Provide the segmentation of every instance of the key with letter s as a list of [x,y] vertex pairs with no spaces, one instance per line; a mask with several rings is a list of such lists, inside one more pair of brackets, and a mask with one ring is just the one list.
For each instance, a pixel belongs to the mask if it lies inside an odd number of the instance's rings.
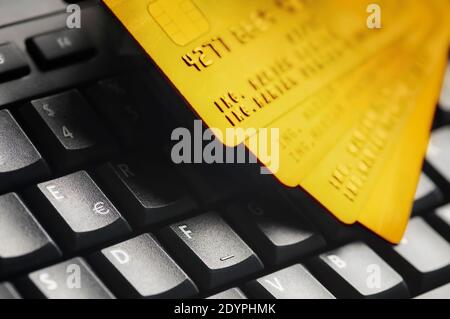
[[31,298],[64,299],[113,299],[114,297],[111,293],[98,278],[82,258],[75,258],[34,272],[20,279],[18,285],[27,297]]

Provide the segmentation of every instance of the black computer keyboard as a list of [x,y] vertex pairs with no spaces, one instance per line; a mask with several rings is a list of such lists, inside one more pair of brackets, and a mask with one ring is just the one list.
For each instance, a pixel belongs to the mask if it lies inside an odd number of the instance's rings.
[[428,153],[407,232],[400,246],[389,245],[360,226],[343,226],[299,189],[285,189],[269,176],[246,175],[246,167],[195,165],[174,165],[166,155],[173,119],[164,111],[168,104],[177,103],[175,97],[167,94],[161,85],[162,79],[135,43],[103,7],[92,1],[83,1],[82,29],[67,29],[65,7],[61,0],[43,1],[47,10],[30,8],[5,22],[0,14],[0,164],[0,298],[296,298],[450,298],[450,87],[446,87],[437,112]]

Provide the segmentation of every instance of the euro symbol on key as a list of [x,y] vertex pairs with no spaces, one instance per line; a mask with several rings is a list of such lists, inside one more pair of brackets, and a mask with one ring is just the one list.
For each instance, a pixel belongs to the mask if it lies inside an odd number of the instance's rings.
[[105,208],[105,206],[104,202],[100,202],[102,201],[95,203],[94,206],[93,211],[98,214],[101,215],[107,215],[110,211],[109,209]]

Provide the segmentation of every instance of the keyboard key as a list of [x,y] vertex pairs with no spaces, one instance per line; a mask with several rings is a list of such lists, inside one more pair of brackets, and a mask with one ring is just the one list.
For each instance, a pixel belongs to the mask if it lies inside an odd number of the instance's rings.
[[3,299],[19,299],[21,298],[19,294],[15,289],[10,283],[0,283],[0,300]]
[[415,199],[413,209],[413,213],[417,214],[420,213],[430,212],[433,208],[439,205],[443,200],[443,195],[432,180],[426,175],[422,172],[415,195]]
[[408,296],[407,288],[401,276],[396,272],[370,248],[365,244],[361,242],[354,242],[346,245],[340,248],[324,253],[312,259],[310,263],[313,274],[317,275],[328,289],[339,298],[404,298]]
[[[227,170],[226,165],[211,165],[207,166],[199,164],[198,165],[184,164],[177,164],[175,166],[178,172],[189,184],[188,186],[199,199],[203,206],[209,208],[214,207],[219,203],[226,202],[237,197],[241,197],[247,191],[241,182],[236,179],[231,171]],[[252,190],[259,185],[252,185],[254,186]]]
[[435,289],[416,297],[415,299],[450,299],[450,283]]
[[450,241],[450,204],[445,205],[439,208],[434,212],[430,215],[428,216],[430,221],[435,228],[446,238]]
[[227,290],[211,296],[206,299],[219,299],[217,300],[224,299],[234,300],[243,299],[247,299],[247,298],[243,292],[238,288],[232,288]]
[[184,298],[193,296],[198,292],[194,284],[181,269],[167,254],[157,241],[151,235],[145,234],[140,236],[110,247],[104,249],[92,257],[92,262],[101,273],[106,282],[116,293],[117,297],[130,298]]
[[46,152],[51,155],[52,163],[60,170],[78,167],[83,164],[103,157],[110,148],[106,131],[95,114],[85,100],[76,89],[67,92],[40,99],[34,100],[28,105],[23,108],[22,112],[33,132]]
[[449,112],[450,112],[450,61],[447,66],[446,73],[440,96],[439,103],[440,108],[444,111]]
[[31,201],[35,202],[38,208],[36,211],[42,215],[41,219],[47,222],[45,226],[54,233],[58,240],[67,250],[74,251],[94,246],[108,240],[116,238],[130,231],[128,224],[91,178],[85,171],[81,171],[57,179],[40,184],[28,192]]
[[27,44],[30,51],[42,68],[52,68],[61,66],[88,58],[93,55],[95,49],[89,38],[87,36],[82,30],[76,29],[64,30],[56,31],[36,36],[28,40]]
[[411,290],[416,293],[431,289],[450,280],[450,244],[420,217],[415,217],[410,220],[404,236],[400,244],[392,247],[389,256],[392,259],[391,264],[396,267],[401,274],[404,275]]
[[295,258],[302,257],[325,246],[325,240],[305,221],[301,221],[299,216],[294,216],[292,212],[286,206],[276,202],[247,200],[230,205],[227,210],[229,216],[232,220],[235,227],[240,230],[240,234],[250,243],[265,262],[272,265],[276,265],[284,263]]
[[26,297],[31,298],[64,299],[110,299],[114,298],[110,291],[104,285],[93,272],[83,259],[79,258],[75,258],[68,261],[37,271],[32,273],[21,279],[18,283],[20,290],[23,291]]
[[61,255],[51,238],[47,234],[36,220],[22,201],[16,194],[12,193],[0,196],[0,275],[19,272],[29,267],[33,267],[39,265],[57,258]]
[[17,47],[13,44],[4,44],[0,46],[0,82],[20,77],[29,73],[29,67],[27,62],[23,55]]
[[142,227],[181,216],[196,209],[197,205],[193,199],[182,186],[180,178],[175,175],[173,169],[159,161],[142,159],[132,159],[125,161],[115,161],[108,163],[99,169],[98,174],[108,189],[118,201],[123,211],[128,213],[127,217],[137,226]]
[[43,178],[50,174],[48,167],[46,163],[40,154],[12,116],[8,110],[0,110],[0,193],[12,189],[17,186]]
[[450,183],[450,165],[447,163],[450,163],[450,126],[446,126],[433,131],[430,140],[428,148],[427,156],[427,160],[436,171],[449,183]]
[[296,264],[287,268],[283,269],[262,277],[247,284],[246,286],[249,292],[252,297],[268,299],[334,299],[334,296],[305,268],[301,264]]
[[217,213],[206,213],[178,223],[173,224],[162,231],[161,235],[167,245],[177,254],[178,259],[194,277],[203,288],[208,289],[215,288],[263,269],[263,267],[259,259],[253,252],[226,223]]
[[162,141],[161,134],[162,133],[160,116],[158,108],[149,106],[156,104],[148,93],[149,89],[153,83],[149,83],[148,74],[134,72],[131,74],[123,75],[109,79],[102,80],[85,90],[84,92],[88,100],[92,105],[111,126],[111,132],[116,135],[121,145],[129,149],[142,149],[143,145],[151,144],[153,147]]
[[314,223],[314,225],[318,228],[319,232],[326,237],[327,242],[336,243],[348,242],[357,238],[360,238],[367,230],[362,228],[359,224],[348,225],[343,223],[340,221],[322,206],[317,202],[311,199],[311,196],[299,188],[284,188],[282,191],[293,200],[295,206],[302,216],[304,216]]

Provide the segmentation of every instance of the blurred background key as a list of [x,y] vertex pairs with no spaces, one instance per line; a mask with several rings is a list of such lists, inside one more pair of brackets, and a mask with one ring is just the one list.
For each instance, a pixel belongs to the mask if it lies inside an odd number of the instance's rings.
[[140,156],[137,158],[130,158],[123,160],[118,160],[112,161],[104,165],[97,170],[98,175],[105,187],[117,200],[120,206],[132,223],[138,227],[145,227],[159,222],[166,221],[193,211],[197,208],[197,204],[188,192],[181,179],[176,173],[174,168],[161,161],[159,161],[154,158]]
[[276,201],[264,200],[250,200],[239,201],[228,206],[227,211],[227,215],[232,221],[234,226],[239,230],[241,235],[249,242],[263,259],[266,262],[271,265],[278,265],[289,261],[295,258],[303,257],[324,247],[326,242],[321,235],[308,223],[299,216],[294,214],[287,206]]
[[321,254],[317,257],[313,257],[310,261],[311,268],[314,275],[339,298],[406,298],[409,294],[405,283],[399,274],[367,245],[361,242],[355,242]]
[[35,267],[47,262],[55,261],[61,254],[59,250],[53,241],[41,226],[18,195],[14,193],[11,193],[0,196],[0,277],[9,273],[17,273],[27,268]]
[[432,211],[432,209],[436,207],[442,203],[444,199],[441,192],[433,181],[423,172],[420,176],[419,183],[416,190],[413,209],[413,213],[416,214],[427,213]]
[[9,283],[0,283],[0,299],[20,299],[20,295],[19,294],[13,286]]
[[275,272],[257,279],[248,283],[246,286],[250,294],[255,298],[280,299],[334,299],[334,297],[306,268],[299,264],[295,264],[287,268]]
[[426,223],[422,217],[413,217],[410,221],[404,236],[400,244],[391,246],[391,250],[386,250],[385,253],[391,264],[396,270],[404,276],[412,293],[415,294],[431,289],[450,281],[450,244],[434,230],[431,226]]

